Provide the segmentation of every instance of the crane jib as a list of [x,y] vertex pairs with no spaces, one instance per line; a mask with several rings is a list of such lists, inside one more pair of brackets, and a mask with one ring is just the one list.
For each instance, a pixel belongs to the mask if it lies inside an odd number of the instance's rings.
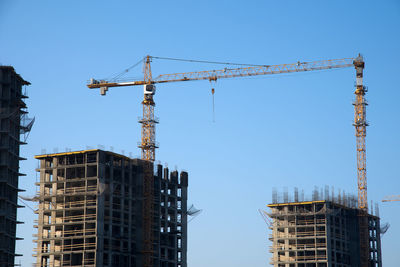
[[181,81],[206,80],[215,80],[223,78],[245,77],[248,76],[264,75],[299,72],[319,70],[338,68],[354,67],[354,58],[346,58],[348,59],[330,60],[311,62],[299,62],[291,64],[276,65],[256,66],[241,68],[236,68],[230,69],[226,68],[218,70],[203,71],[182,73],[164,74],[160,75],[153,80],[154,83],[176,82]]
[[[217,70],[213,70],[190,72],[181,73],[163,74],[150,81],[152,83],[161,83],[185,81],[204,80],[216,81],[217,79],[228,78],[252,76],[278,74],[300,72],[339,68],[353,67],[354,65],[355,58],[346,58],[342,59],[328,60],[309,62],[300,62],[289,64],[274,65],[254,66],[239,68],[226,68]],[[91,79],[91,80],[87,86],[92,89],[96,88],[107,87],[134,86],[148,84],[148,81],[141,80],[124,82],[100,80]]]

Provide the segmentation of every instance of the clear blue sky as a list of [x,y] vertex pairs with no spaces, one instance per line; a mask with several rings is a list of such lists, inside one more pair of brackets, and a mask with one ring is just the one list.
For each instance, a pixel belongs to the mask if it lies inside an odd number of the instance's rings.
[[[37,119],[26,146],[22,147],[22,156],[29,158],[21,165],[21,171],[29,174],[21,179],[21,188],[27,190],[26,195],[34,195],[37,163],[33,156],[45,150],[49,152],[98,146],[114,147],[114,151],[140,155],[136,145],[140,138],[140,127],[136,120],[141,114],[142,87],[112,88],[106,97],[101,97],[98,91],[86,89],[86,81],[92,77],[102,78],[125,69],[146,55],[261,64],[276,64],[356,56],[360,52],[366,57],[365,84],[369,87],[367,117],[370,124],[367,133],[367,156],[368,198],[377,202],[387,195],[400,194],[399,163],[399,121],[400,1],[252,1],[38,1],[0,0],[0,64],[11,65],[32,85],[28,87],[30,114]],[[256,210],[271,202],[271,188],[300,187],[310,194],[314,186],[330,185],[356,194],[356,156],[352,106],[355,75],[353,68],[329,71],[241,79],[221,80],[216,83],[215,106],[216,122],[212,122],[212,101],[209,82],[190,82],[158,85],[156,113],[161,122],[157,127],[157,139],[161,145],[156,157],[171,168],[187,170],[190,176],[189,201],[205,211],[189,225],[189,267],[250,266],[269,266],[268,229]],[[390,222],[391,228],[382,238],[384,267],[398,267],[398,240],[400,236],[400,202],[379,204],[382,222]],[[27,208],[19,210],[18,218],[26,223],[18,227],[18,236],[25,238],[18,242],[17,252],[25,254],[17,261],[28,267],[34,260],[32,256],[33,212]],[[211,65],[154,61],[153,74],[217,68]],[[130,76],[142,77],[140,66]]]

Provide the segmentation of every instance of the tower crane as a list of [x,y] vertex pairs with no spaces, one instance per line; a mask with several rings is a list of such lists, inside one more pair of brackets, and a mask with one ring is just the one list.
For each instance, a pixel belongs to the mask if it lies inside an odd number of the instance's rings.
[[365,139],[367,122],[366,121],[366,102],[365,98],[366,88],[363,84],[363,77],[364,61],[362,55],[352,58],[347,58],[306,62],[298,62],[290,64],[270,65],[247,65],[247,67],[233,68],[226,68],[214,70],[166,74],[162,74],[154,78],[152,77],[151,64],[152,60],[158,57],[146,56],[144,59],[144,76],[143,80],[135,80],[126,82],[115,80],[101,80],[91,79],[87,86],[89,89],[100,89],[101,95],[105,95],[109,88],[115,87],[144,85],[144,97],[142,102],[143,110],[143,117],[138,121],[142,124],[141,131],[141,140],[139,147],[141,150],[141,157],[146,163],[144,170],[144,212],[143,216],[144,220],[144,266],[147,267],[153,266],[152,261],[152,253],[153,179],[153,171],[152,167],[155,160],[155,151],[158,147],[155,136],[155,126],[158,122],[154,115],[154,106],[155,108],[154,96],[156,92],[156,84],[175,82],[193,81],[200,80],[217,81],[218,79],[290,73],[311,71],[342,68],[355,67],[356,71],[356,80],[355,101],[353,104],[355,108],[354,125],[356,130],[357,152],[358,206],[360,210],[360,238],[362,254],[361,257],[362,267],[367,266],[368,262],[368,226],[367,217],[368,211],[367,194],[366,161]]
[[400,201],[400,195],[393,195],[389,196],[386,196],[385,199],[382,200],[382,202],[387,202]]

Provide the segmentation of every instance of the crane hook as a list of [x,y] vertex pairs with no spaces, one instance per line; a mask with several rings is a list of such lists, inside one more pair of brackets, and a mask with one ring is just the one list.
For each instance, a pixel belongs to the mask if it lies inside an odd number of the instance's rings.
[[214,97],[215,89],[213,88],[211,88],[212,98],[213,115],[213,121],[215,124],[215,104]]

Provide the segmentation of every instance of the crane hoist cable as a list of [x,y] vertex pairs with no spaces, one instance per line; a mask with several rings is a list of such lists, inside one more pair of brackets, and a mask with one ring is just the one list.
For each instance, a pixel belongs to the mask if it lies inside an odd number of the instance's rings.
[[178,58],[162,57],[151,56],[151,58],[155,59],[159,59],[175,61],[190,62],[199,63],[214,64],[227,65],[246,66],[264,66],[266,65],[252,64],[237,63],[227,62],[209,61],[203,60],[185,59]]
[[[163,57],[150,56],[151,59],[157,59],[173,61],[189,62],[194,63],[216,64],[221,65],[245,66],[267,66],[265,65],[253,64],[235,63],[229,62],[209,61],[204,60],[186,59],[179,58]],[[144,57],[141,59],[136,63],[132,65],[120,72],[109,76],[109,77],[105,79],[103,80],[113,81],[117,80],[136,67],[140,64],[143,63],[146,58],[147,57]]]

